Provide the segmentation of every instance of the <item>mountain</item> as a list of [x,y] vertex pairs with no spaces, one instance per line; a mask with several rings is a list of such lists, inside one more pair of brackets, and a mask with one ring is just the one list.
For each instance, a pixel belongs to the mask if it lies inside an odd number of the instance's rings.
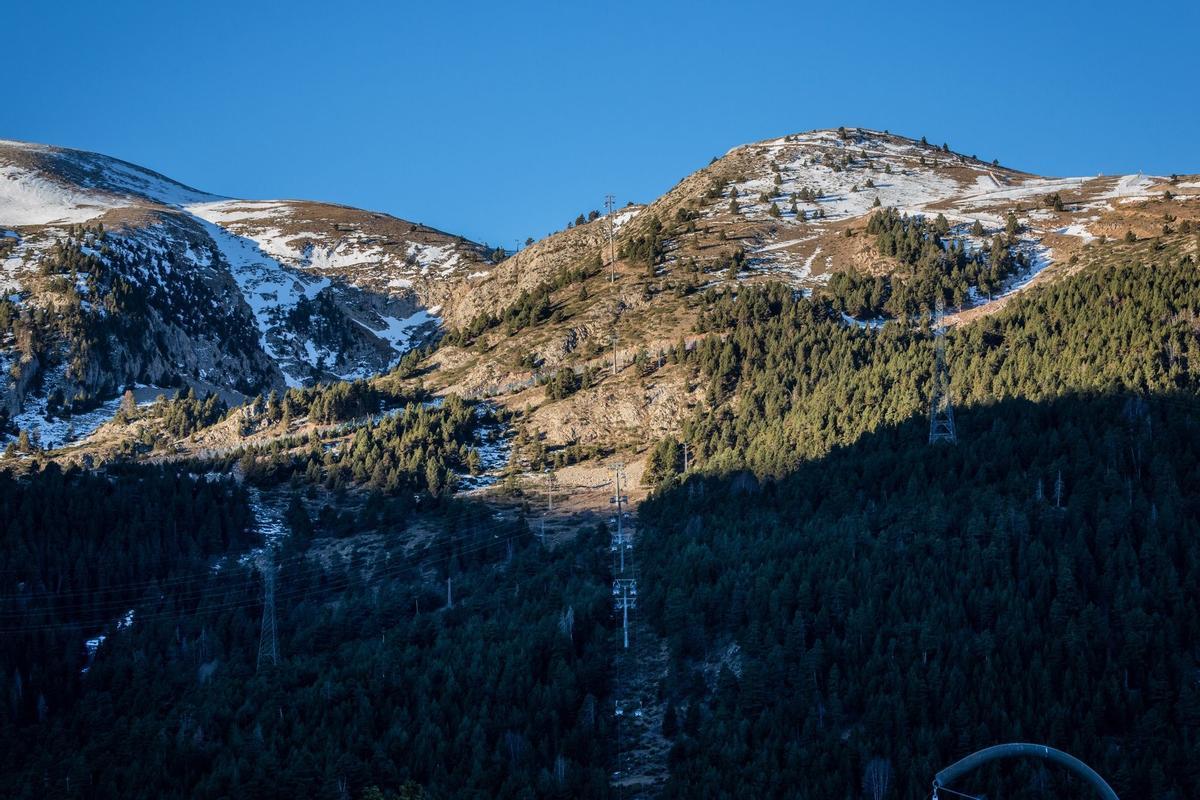
[[62,408],[84,410],[134,383],[165,388],[185,384],[223,391],[232,397],[323,380],[362,377],[384,371],[414,345],[428,341],[437,329],[439,308],[455,278],[486,275],[492,265],[483,245],[381,213],[310,201],[257,201],[230,199],[193,189],[147,169],[103,155],[22,142],[0,141],[0,286],[6,298],[0,321],[0,360],[9,376],[0,391],[0,407],[27,427]]
[[[506,259],[463,290],[445,312],[445,325],[463,335],[449,337],[429,359],[425,382],[436,389],[490,397],[514,410],[528,409],[530,427],[552,454],[576,445],[613,447],[642,443],[678,429],[683,415],[704,403],[704,394],[686,372],[661,360],[680,341],[690,347],[705,336],[701,327],[707,297],[753,284],[782,281],[801,292],[829,298],[847,325],[873,326],[932,307],[935,294],[944,296],[952,324],[994,313],[1027,288],[1060,279],[1093,261],[1128,250],[1127,237],[1143,241],[1200,225],[1200,181],[1196,177],[1131,175],[1058,178],[1037,176],[919,140],[859,127],[806,132],[739,146],[685,178],[656,201],[614,211],[615,265],[608,252],[609,218],[604,214],[557,232]],[[574,372],[580,387],[566,394],[544,384],[564,369]],[[541,303],[542,313],[532,320],[522,304]],[[635,368],[639,356],[654,362],[654,369]]]
[[[317,202],[238,200],[207,194],[140,167],[101,155],[15,142],[0,143],[0,281],[8,298],[0,314],[0,363],[10,375],[0,400],[17,428],[40,427],[46,444],[68,439],[63,413],[92,411],[73,433],[111,415],[125,385],[221,390],[232,400],[265,390],[383,374],[410,348],[447,334],[422,369],[424,384],[433,391],[491,398],[511,408],[532,408],[530,423],[551,447],[639,442],[677,429],[680,416],[703,399],[684,375],[667,367],[634,381],[626,368],[639,359],[658,359],[680,341],[695,342],[706,294],[780,280],[800,291],[829,297],[847,324],[876,326],[931,306],[934,294],[945,297],[951,323],[993,313],[1019,291],[1078,269],[1109,242],[1158,236],[1192,222],[1200,184],[1194,177],[1132,175],[1053,178],[1037,176],[927,142],[864,128],[838,128],[790,135],[735,147],[648,204],[582,215],[571,225],[494,264],[482,245],[386,215]],[[564,369],[576,374],[580,387],[565,394],[542,385]]]
[[[694,262],[708,270],[737,247],[745,253],[738,276],[742,281],[767,275],[810,290],[824,285],[832,273],[851,269],[879,272],[895,265],[862,238],[847,237],[846,231],[857,232],[877,207],[890,207],[908,215],[945,216],[954,235],[971,241],[973,223],[978,220],[988,234],[1005,229],[1008,211],[1019,211],[1024,225],[1018,246],[1028,251],[1034,268],[1009,287],[1023,286],[1042,269],[1065,260],[1098,237],[1118,238],[1131,229],[1139,236],[1159,233],[1164,220],[1143,203],[1168,191],[1184,199],[1200,194],[1200,182],[1142,175],[1051,178],[1033,175],[910,138],[860,127],[810,131],[739,146],[687,177],[653,203],[618,215],[619,239],[641,235],[651,218],[662,225],[658,276],[667,278]],[[603,251],[606,230],[584,238],[571,228],[502,263],[481,285],[527,289],[568,261],[580,261]],[[556,253],[556,261],[547,262],[545,252]],[[631,225],[622,224],[636,213]]]
[[[839,128],[737,147],[648,204],[590,213],[490,268],[412,258],[384,268],[387,233],[359,213],[311,204],[215,199],[144,172],[98,179],[88,164],[20,172],[5,248],[20,280],[0,307],[6,343],[28,403],[60,418],[66,381],[100,383],[115,370],[172,370],[168,356],[208,361],[204,377],[167,373],[164,383],[250,377],[271,385],[330,376],[296,373],[289,344],[363,329],[343,291],[373,298],[409,291],[441,329],[436,341],[378,376],[289,389],[234,407],[188,394],[141,406],[105,404],[69,418],[78,427],[109,419],[84,440],[45,451],[19,435],[0,459],[0,671],[0,773],[16,798],[241,796],[666,798],[764,796],[921,797],[941,767],[1000,741],[1050,742],[1088,763],[1124,797],[1189,798],[1200,774],[1200,372],[1200,182],[1193,177],[1041,178],[889,133]],[[971,795],[1076,794],[1081,786],[1055,764],[1012,760],[954,784]],[[930,436],[936,397],[944,398],[948,438]],[[931,331],[938,305],[952,323]]]

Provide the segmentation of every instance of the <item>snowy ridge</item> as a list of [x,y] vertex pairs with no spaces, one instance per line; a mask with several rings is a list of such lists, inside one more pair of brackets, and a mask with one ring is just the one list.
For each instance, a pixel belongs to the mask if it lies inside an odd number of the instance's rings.
[[[126,278],[154,296],[166,318],[176,355],[194,353],[169,366],[180,374],[222,388],[258,387],[265,391],[263,361],[275,366],[271,386],[300,386],[317,380],[366,377],[386,370],[412,347],[424,342],[440,327],[438,308],[452,281],[467,274],[487,274],[491,266],[481,245],[384,214],[310,201],[239,201],[194,189],[150,170],[100,154],[0,139],[0,291],[22,307],[59,303],[39,275],[38,263],[58,243],[81,236],[78,225],[107,231],[104,249],[120,255],[132,271]],[[21,415],[23,406],[42,421],[46,397],[24,395],[47,382],[0,383],[0,406],[46,430],[46,442],[66,443],[68,422],[58,426]],[[195,337],[207,318],[225,326],[212,341],[178,342],[179,335]],[[76,285],[84,311],[103,313],[104,306],[86,295],[82,275]],[[16,363],[11,342],[0,342],[0,364],[7,370]],[[214,348],[248,341],[255,352],[215,353]],[[61,374],[49,381],[74,396],[73,379]],[[198,281],[216,295],[197,301]],[[84,251],[111,263],[97,244]],[[93,427],[90,416],[74,429]],[[204,363],[225,365],[214,374]],[[111,416],[110,402],[101,407]]]
[[135,205],[143,201],[174,207],[218,199],[216,195],[200,192],[150,170],[117,159],[88,152],[8,140],[0,141],[0,224],[25,225],[67,224],[88,222],[111,210]]
[[[1044,178],[1014,171],[939,147],[878,131],[851,128],[844,131],[820,130],[734,147],[725,157],[738,166],[736,179],[703,212],[703,217],[717,225],[743,220],[765,227],[768,232],[747,254],[755,271],[774,272],[807,289],[826,281],[830,270],[855,264],[850,246],[836,241],[849,225],[858,225],[878,207],[892,207],[908,215],[943,216],[952,224],[968,226],[978,219],[991,233],[1004,227],[1008,211],[1021,207],[1021,220],[1027,224],[1027,247],[1038,247],[1037,273],[1053,262],[1053,248],[1042,241],[1048,236],[1072,237],[1082,245],[1098,238],[1090,226],[1123,205],[1158,197],[1167,185],[1165,178],[1141,175]],[[1056,193],[1074,198],[1070,208],[1056,212],[1042,206],[1044,199]],[[738,217],[731,216],[730,205],[736,199]]]
[[95,193],[83,191],[58,183],[29,170],[10,165],[0,166],[0,225],[11,227],[54,224],[73,224],[86,222],[122,205],[116,198],[110,199]]
[[346,223],[335,218],[340,208],[293,201],[263,201],[223,200],[186,206],[188,211],[258,244],[259,248],[282,264],[299,269],[320,272],[339,271],[370,281],[371,275],[355,275],[386,267],[391,288],[407,288],[422,278],[449,278],[466,266],[477,267],[479,258],[471,246],[443,236],[427,241],[406,238],[404,233],[425,234],[417,226],[382,215],[370,215],[366,222],[358,219]]

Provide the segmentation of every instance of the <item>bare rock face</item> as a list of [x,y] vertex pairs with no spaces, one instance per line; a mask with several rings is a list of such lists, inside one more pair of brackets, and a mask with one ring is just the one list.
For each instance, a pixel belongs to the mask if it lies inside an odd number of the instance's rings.
[[532,418],[533,426],[544,434],[550,444],[586,444],[620,442],[635,446],[648,443],[676,430],[699,398],[678,373],[665,371],[642,380],[631,375],[577,393],[562,401],[538,406]]

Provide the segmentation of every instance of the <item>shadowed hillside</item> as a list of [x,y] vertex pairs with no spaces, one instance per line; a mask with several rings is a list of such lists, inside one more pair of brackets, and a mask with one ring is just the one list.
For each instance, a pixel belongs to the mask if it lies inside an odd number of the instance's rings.
[[[884,758],[894,775],[895,797],[924,797],[933,773],[970,751],[1002,741],[1041,741],[1075,753],[1107,777],[1122,797],[1187,797],[1200,776],[1200,662],[1200,407],[1190,395],[1074,394],[1044,402],[1009,400],[961,408],[959,445],[927,445],[928,421],[921,415],[874,431],[777,479],[759,479],[744,471],[691,476],[642,504],[643,611],[670,643],[672,661],[662,689],[672,708],[671,777],[665,797],[757,797],[857,796],[868,761]],[[1062,777],[1013,767],[974,776],[967,791],[1008,796],[1034,786],[1064,788]]]

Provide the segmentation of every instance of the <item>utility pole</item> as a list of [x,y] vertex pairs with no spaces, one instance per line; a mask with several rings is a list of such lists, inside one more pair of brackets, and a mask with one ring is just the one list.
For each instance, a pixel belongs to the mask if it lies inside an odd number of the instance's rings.
[[613,372],[612,373],[614,377],[618,374],[618,369],[617,350],[616,346],[618,338],[614,328],[612,335],[612,351],[613,357],[612,368]]
[[275,593],[275,567],[273,563],[273,551],[269,550],[259,557],[257,565],[263,580],[264,600],[260,633],[260,641],[257,660],[256,670],[261,672],[265,662],[272,667],[277,666],[278,654],[276,628]]
[[610,285],[615,285],[615,268],[616,264],[614,242],[614,222],[613,218],[615,197],[611,194],[605,196],[605,204],[608,221],[609,253],[610,265]]
[[956,444],[956,433],[952,403],[950,397],[949,375],[945,357],[944,338],[945,334],[944,317],[944,302],[938,297],[933,318],[933,333],[935,345],[935,361],[930,403],[930,423],[929,444],[944,442]]
[[689,457],[690,453],[689,448],[689,443],[685,441],[683,444],[684,466],[683,470],[685,474],[688,472],[689,466]]

